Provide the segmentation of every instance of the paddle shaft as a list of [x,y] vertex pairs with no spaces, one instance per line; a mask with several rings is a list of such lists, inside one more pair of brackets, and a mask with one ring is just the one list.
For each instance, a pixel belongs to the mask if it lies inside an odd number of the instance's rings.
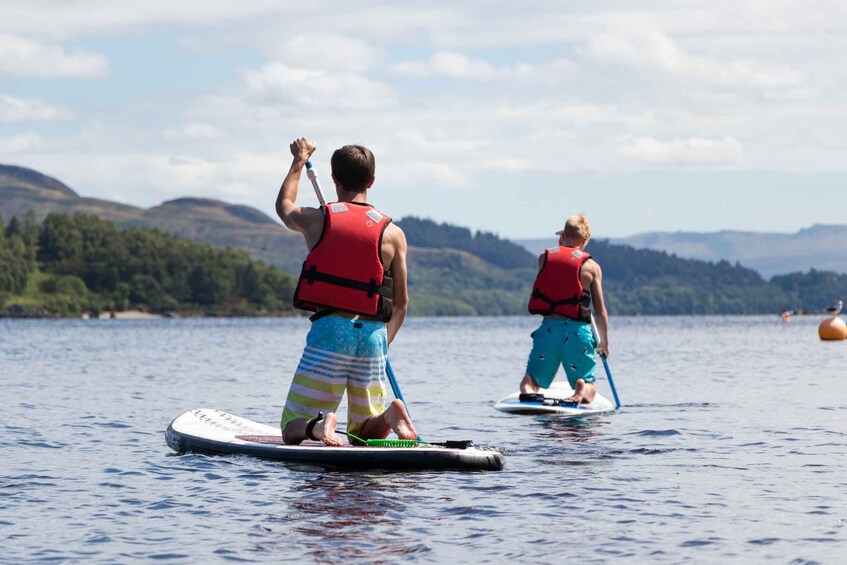
[[[392,389],[394,396],[401,401],[406,409],[407,415],[411,418],[407,404],[403,396],[398,384],[389,360],[386,357],[386,373]],[[323,194],[313,164],[308,160],[306,164],[308,178],[311,182],[317,197],[322,207],[326,207],[326,202]],[[418,434],[417,441],[423,441]]]
[[[613,379],[605,354],[601,352],[600,355],[615,401],[616,409],[620,409],[621,405]],[[599,336],[593,313],[592,311],[590,321],[593,334],[594,334],[595,340],[599,342]]]
[[322,207],[326,207],[326,202],[323,194],[315,171],[311,162],[312,161],[307,161],[306,165],[307,171],[307,175],[312,184],[319,202]]

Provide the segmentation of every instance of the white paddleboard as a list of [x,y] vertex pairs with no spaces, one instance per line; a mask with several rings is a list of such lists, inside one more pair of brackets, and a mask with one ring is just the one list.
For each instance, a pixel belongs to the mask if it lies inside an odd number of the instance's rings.
[[551,400],[545,402],[541,401],[520,402],[520,392],[515,392],[499,400],[494,406],[497,410],[509,413],[526,415],[553,414],[569,417],[611,412],[615,411],[615,405],[598,392],[592,403],[576,405],[557,404],[555,400],[564,400],[574,393],[567,382],[554,382],[550,388],[538,391],[546,398]]
[[166,439],[168,446],[179,453],[192,452],[216,455],[221,454],[241,454],[267,459],[312,464],[333,468],[356,469],[394,469],[502,470],[505,463],[505,457],[501,450],[473,447],[456,448],[421,444],[411,447],[373,447],[357,446],[329,447],[321,442],[304,441],[301,445],[287,445],[283,443],[279,428],[259,423],[218,410],[208,409],[196,409],[185,412],[174,420],[167,428]]

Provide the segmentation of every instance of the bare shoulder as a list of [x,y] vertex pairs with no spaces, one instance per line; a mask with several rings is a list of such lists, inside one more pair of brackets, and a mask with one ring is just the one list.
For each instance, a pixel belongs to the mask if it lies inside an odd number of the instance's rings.
[[593,274],[602,275],[602,271],[600,266],[598,262],[592,257],[587,260],[583,266],[583,270],[587,270]]
[[580,272],[580,276],[583,286],[590,286],[598,283],[602,278],[602,272],[599,264],[592,258],[589,258],[583,265]]
[[302,233],[306,240],[307,246],[311,249],[317,242],[320,237],[323,230],[325,214],[322,208],[300,207],[299,209],[289,214],[284,223],[290,229]]
[[383,242],[389,244],[396,249],[404,251],[407,245],[405,234],[399,226],[392,222],[388,224],[383,235]]

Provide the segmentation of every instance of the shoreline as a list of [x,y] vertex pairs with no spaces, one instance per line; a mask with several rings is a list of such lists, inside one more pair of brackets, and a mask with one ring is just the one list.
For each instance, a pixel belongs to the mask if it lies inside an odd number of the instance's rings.
[[112,312],[101,312],[99,316],[93,317],[89,314],[84,314],[80,317],[83,319],[97,319],[101,320],[118,319],[129,319],[133,320],[142,319],[162,319],[164,316],[160,314],[154,314],[138,310],[126,310],[128,311]]

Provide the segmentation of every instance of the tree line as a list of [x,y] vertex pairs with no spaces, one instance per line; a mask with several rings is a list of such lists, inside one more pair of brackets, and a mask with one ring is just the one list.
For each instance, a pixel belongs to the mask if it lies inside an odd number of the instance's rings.
[[[286,315],[294,312],[291,301],[296,280],[284,272],[250,257],[246,252],[190,242],[150,228],[117,229],[113,223],[91,215],[50,213],[39,226],[32,211],[21,218],[14,217],[6,224],[0,219],[0,311],[16,305],[64,316],[135,309],[158,313],[221,315]],[[817,270],[776,276],[766,282],[756,271],[724,261],[714,263],[680,258],[661,251],[643,250],[594,239],[587,249],[603,267],[605,296],[612,315],[771,314],[786,310],[818,311],[839,298],[847,298],[847,275]],[[537,268],[537,258],[522,247],[491,234],[417,218],[404,218],[400,223],[412,248],[409,257],[410,314],[417,315],[518,315],[524,313]]]
[[154,229],[135,228],[119,231],[113,223],[91,215],[50,213],[39,226],[31,212],[20,219],[13,217],[5,226],[0,220],[0,309],[15,304],[62,316],[134,309],[139,309],[155,313],[173,313],[227,315],[288,314],[294,312],[291,303],[295,282],[289,275],[260,261],[255,261],[244,251],[217,248],[187,241]]
[[[751,314],[772,314],[787,310],[802,310],[816,312],[840,298],[847,298],[847,275],[817,270],[776,276],[766,282],[755,270],[725,261],[711,262],[682,258],[660,251],[638,249],[593,239],[586,248],[602,267],[604,291],[609,312],[619,315]],[[417,218],[405,218],[399,222],[410,245],[433,250],[417,257],[411,252],[409,273],[412,313],[421,314],[415,302],[423,297],[425,308],[436,313],[457,314],[521,314],[526,312],[526,306],[537,269],[537,258],[526,249],[492,234],[481,232],[474,234],[468,229]],[[435,252],[439,247],[464,251],[486,261],[475,261],[466,255]],[[500,257],[497,261],[488,261],[489,257]]]

